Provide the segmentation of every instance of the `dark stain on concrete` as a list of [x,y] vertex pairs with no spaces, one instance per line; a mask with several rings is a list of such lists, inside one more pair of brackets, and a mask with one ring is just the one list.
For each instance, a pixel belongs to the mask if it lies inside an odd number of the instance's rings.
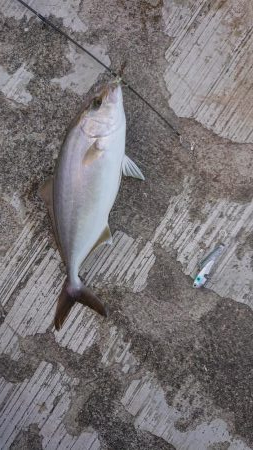
[[213,444],[208,447],[208,450],[229,450],[230,446],[230,443],[228,442],[223,442],[219,443]]
[[162,10],[163,0],[148,0],[146,1],[142,0],[138,0],[135,4],[135,8],[133,8],[133,4],[125,0],[118,0],[118,5],[125,11],[127,11],[128,16],[130,20],[138,20],[142,26],[142,30],[147,33],[147,32],[151,25],[154,30],[157,24],[161,23],[162,14]]
[[[66,51],[66,39],[56,32],[50,27],[45,25],[34,17],[30,19],[28,23],[24,17],[20,22],[12,18],[8,18],[1,17],[1,24],[0,31],[1,45],[0,49],[1,63],[9,73],[14,73],[23,63],[28,64],[28,71],[30,67],[33,73],[38,77],[44,79],[49,79],[60,76],[68,71],[72,67],[65,55]],[[60,21],[54,18],[54,23],[60,25]]]
[[[102,383],[100,394],[97,394],[88,399],[78,417],[78,421],[85,426],[92,424],[96,429],[100,429],[100,435],[106,444],[108,449],[113,450],[121,449],[122,450],[152,450],[156,449],[163,450],[173,450],[176,448],[161,438],[156,437],[150,433],[142,432],[134,427],[131,416],[124,418],[120,417],[120,407],[115,412],[113,398],[112,396],[112,404],[109,397],[103,395],[104,386]],[[114,394],[111,382],[109,381],[110,385],[108,394],[113,395]]]
[[9,382],[14,383],[23,382],[27,378],[33,375],[37,367],[37,358],[32,357],[32,358],[27,359],[25,356],[20,358],[18,361],[13,360],[9,355],[3,354],[0,357],[0,374],[3,378]]
[[240,262],[246,253],[253,252],[253,232],[248,232],[243,228],[240,233],[237,234],[236,238],[238,243],[236,249],[236,256]]
[[191,154],[192,170],[188,172],[193,176],[191,199],[189,203],[189,215],[192,220],[199,219],[203,219],[203,209],[207,202],[211,202],[225,198],[229,200],[243,204],[251,201],[253,194],[252,182],[253,154],[253,144],[245,144],[231,143],[228,139],[224,139],[216,135],[210,130],[208,130],[193,120],[183,119],[181,123],[188,140],[194,143],[194,149]]
[[13,442],[10,447],[10,450],[43,450],[42,441],[42,437],[40,433],[39,427],[35,424],[31,424],[28,428],[21,431],[19,433],[16,438]]
[[[195,356],[195,374],[200,379],[203,386],[208,394],[219,407],[233,411],[235,419],[235,427],[236,433],[247,438],[251,444],[253,441],[253,430],[252,426],[253,412],[253,336],[253,312],[246,306],[235,303],[229,300],[224,299],[219,302],[214,310],[211,311],[201,318],[200,324],[205,336],[203,340],[200,340],[201,347]],[[205,366],[207,370],[203,370]]]

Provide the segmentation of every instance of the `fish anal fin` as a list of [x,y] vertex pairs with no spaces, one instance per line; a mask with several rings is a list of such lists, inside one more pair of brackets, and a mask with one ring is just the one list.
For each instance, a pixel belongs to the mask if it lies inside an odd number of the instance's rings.
[[89,148],[85,153],[84,157],[83,158],[82,163],[84,166],[88,166],[101,157],[104,151],[100,149],[97,145],[97,144],[96,140]]
[[126,155],[125,155],[123,159],[122,168],[123,174],[126,176],[130,176],[144,181],[145,179],[145,178],[138,166]]
[[95,250],[98,247],[103,244],[106,244],[111,245],[113,240],[112,237],[111,232],[109,226],[110,225],[107,225],[101,234],[99,238],[93,247],[91,251]]

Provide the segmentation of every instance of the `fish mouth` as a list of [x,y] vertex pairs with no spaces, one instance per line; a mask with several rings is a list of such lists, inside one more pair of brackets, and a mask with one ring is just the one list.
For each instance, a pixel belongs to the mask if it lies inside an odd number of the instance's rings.
[[118,101],[119,93],[121,88],[120,87],[120,81],[119,81],[116,80],[111,82],[103,88],[101,95],[102,100],[106,99],[107,100],[110,102],[115,103]]
[[118,77],[114,79],[106,82],[100,83],[102,84],[97,85],[96,92],[96,94],[102,96],[100,97],[104,97],[106,96],[111,92],[117,91],[120,86],[121,86],[122,82],[121,78],[119,77]]

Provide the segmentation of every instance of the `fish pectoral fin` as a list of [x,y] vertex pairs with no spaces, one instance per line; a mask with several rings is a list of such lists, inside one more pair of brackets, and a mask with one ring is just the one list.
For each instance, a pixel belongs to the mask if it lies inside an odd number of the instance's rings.
[[122,169],[124,175],[126,176],[130,176],[144,181],[145,179],[145,178],[138,166],[126,155],[125,155],[123,160]]
[[88,166],[101,157],[104,151],[99,148],[97,144],[97,141],[95,141],[89,148],[85,153],[85,154],[83,158],[82,163],[84,166]]
[[105,229],[103,231],[96,243],[93,247],[91,251],[95,250],[98,247],[103,244],[106,244],[111,245],[113,240],[112,237],[111,232],[108,224]]

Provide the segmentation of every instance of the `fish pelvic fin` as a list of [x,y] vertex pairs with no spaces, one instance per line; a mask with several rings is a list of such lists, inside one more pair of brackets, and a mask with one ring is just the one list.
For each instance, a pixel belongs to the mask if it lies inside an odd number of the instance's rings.
[[109,315],[106,307],[91,290],[84,286],[80,280],[80,284],[77,288],[75,287],[73,288],[70,283],[66,280],[63,286],[62,290],[58,299],[56,311],[54,319],[54,324],[57,331],[61,329],[71,309],[76,301],[84,306],[88,306],[99,314],[105,317]]

